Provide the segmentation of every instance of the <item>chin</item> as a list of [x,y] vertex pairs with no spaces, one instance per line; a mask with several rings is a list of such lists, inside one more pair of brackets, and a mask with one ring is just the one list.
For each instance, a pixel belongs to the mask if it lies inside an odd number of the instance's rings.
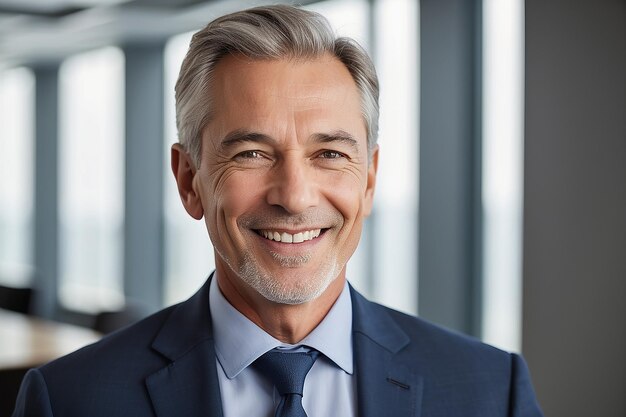
[[336,262],[327,262],[310,273],[310,268],[281,267],[282,271],[278,274],[267,271],[263,271],[253,259],[247,257],[239,268],[239,277],[247,284],[267,300],[279,304],[295,305],[307,303],[314,300],[321,296],[338,276],[341,270]]

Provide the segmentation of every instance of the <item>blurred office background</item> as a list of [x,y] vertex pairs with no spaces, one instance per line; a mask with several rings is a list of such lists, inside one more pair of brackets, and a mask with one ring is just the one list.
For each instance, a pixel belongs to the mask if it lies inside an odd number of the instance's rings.
[[[375,209],[366,226],[362,241],[347,270],[351,283],[371,299],[477,337],[506,350],[521,352],[526,356],[546,416],[626,416],[626,2],[617,0],[580,1],[550,0],[329,0],[298,2],[326,16],[340,35],[355,37],[372,54],[381,80],[380,163]],[[213,252],[203,222],[193,221],[181,206],[169,168],[169,147],[176,141],[173,86],[192,33],[220,14],[268,2],[176,0],[0,0],[0,288],[33,290],[27,312],[43,318],[90,326],[102,312],[134,311],[134,318],[187,298],[206,280],[213,267]]]

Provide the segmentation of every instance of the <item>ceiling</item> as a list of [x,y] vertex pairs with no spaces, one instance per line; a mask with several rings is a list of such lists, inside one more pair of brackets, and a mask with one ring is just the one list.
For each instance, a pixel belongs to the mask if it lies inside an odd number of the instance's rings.
[[[217,16],[246,7],[277,2],[278,1],[214,0],[0,0],[0,68],[24,65],[41,65],[56,63],[71,54],[107,45],[139,42],[160,41],[176,34],[198,29]],[[298,3],[310,3],[310,0]]]

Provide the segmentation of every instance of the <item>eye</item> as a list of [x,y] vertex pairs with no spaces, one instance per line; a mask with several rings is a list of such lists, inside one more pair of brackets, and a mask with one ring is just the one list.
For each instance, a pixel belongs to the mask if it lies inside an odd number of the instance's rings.
[[271,165],[273,161],[272,157],[268,153],[261,150],[255,149],[250,149],[248,150],[243,150],[233,156],[231,161],[238,166],[245,167],[253,168],[258,167],[265,167]]
[[337,151],[328,150],[319,154],[320,159],[321,158],[328,159],[335,159],[344,158],[345,156],[344,154]]
[[236,155],[235,156],[236,159],[257,159],[262,157],[262,155],[259,151],[253,150],[248,150],[241,152]]

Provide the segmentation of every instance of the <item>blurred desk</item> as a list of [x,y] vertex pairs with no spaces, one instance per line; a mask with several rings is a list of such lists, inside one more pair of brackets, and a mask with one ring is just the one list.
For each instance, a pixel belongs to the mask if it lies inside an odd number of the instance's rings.
[[0,309],[0,393],[0,416],[10,415],[13,408],[17,392],[22,378],[29,368],[36,367],[96,341],[100,338],[99,334],[89,329],[67,324],[52,322],[6,310]]
[[7,310],[0,309],[0,371],[18,368],[29,368],[41,365],[98,340],[101,336],[92,330],[72,325],[47,321]]

